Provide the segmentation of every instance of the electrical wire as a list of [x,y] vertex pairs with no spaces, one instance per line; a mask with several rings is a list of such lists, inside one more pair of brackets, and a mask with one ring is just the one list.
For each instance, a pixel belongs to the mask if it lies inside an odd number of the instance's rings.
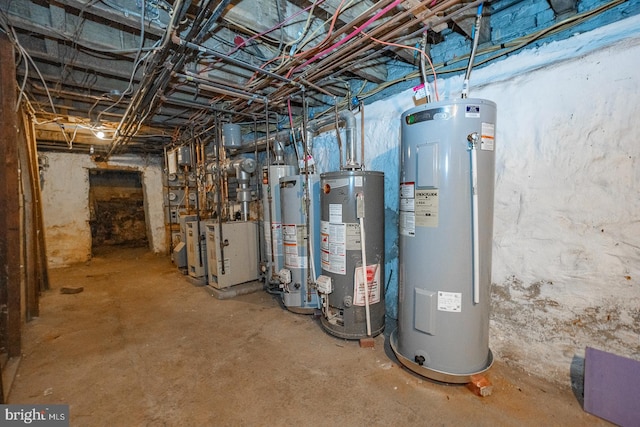
[[225,55],[230,55],[239,49],[244,46],[250,41],[254,40],[282,27],[285,24],[294,18],[312,8],[324,2],[326,0],[317,0],[317,1],[295,13],[279,23],[269,29],[262,32],[244,41],[239,44]]
[[[284,54],[280,56],[272,58],[272,59],[264,63],[260,68],[264,69],[268,64],[278,59],[282,59],[282,62],[273,68],[268,70],[274,72],[283,68],[291,60],[308,54],[314,49],[319,49],[330,37],[333,31],[337,19],[342,9],[345,0],[342,0],[340,4],[334,12],[331,18],[326,20],[322,23],[307,37],[307,41],[303,43],[300,47],[302,47],[308,43],[313,38],[315,33],[324,26],[327,22],[331,22],[330,27],[324,39],[307,51],[302,51],[295,54]],[[248,81],[247,83],[248,87],[257,76],[257,72],[256,71]],[[355,0],[350,0],[345,9],[349,7],[353,2]],[[285,47],[290,45],[288,43]],[[285,60],[289,59],[289,61]]]
[[[408,46],[384,41],[380,40],[369,35],[364,32],[362,32],[363,35],[378,43],[385,45],[393,46],[416,51],[421,54],[423,58],[427,60],[431,68],[434,79],[434,86],[436,101],[440,100],[439,99],[437,83],[437,77],[435,68],[430,58],[425,51],[412,46]],[[425,78],[425,85],[428,83]]]
[[[134,60],[131,74],[126,89],[122,91],[118,99],[112,104],[99,113],[96,120],[99,122],[104,114],[119,105],[124,99],[128,95],[133,92],[133,81],[141,63],[145,62],[150,55],[150,52],[141,58],[142,50],[144,48],[145,34],[145,0],[142,0],[142,11],[140,15],[140,44]],[[152,52],[160,45],[160,39],[154,44]]]
[[378,12],[348,35],[341,39],[333,45],[318,53],[304,63],[297,67],[292,69],[287,75],[288,78],[294,73],[334,50],[350,40],[394,7],[401,3],[403,0],[394,0],[393,2]]

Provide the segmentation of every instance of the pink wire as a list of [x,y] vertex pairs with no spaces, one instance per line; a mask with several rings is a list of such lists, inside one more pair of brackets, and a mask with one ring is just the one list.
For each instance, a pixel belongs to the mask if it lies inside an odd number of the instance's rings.
[[395,0],[395,1],[380,11],[375,15],[360,26],[356,28],[353,32],[333,45],[317,54],[313,57],[301,65],[297,67],[288,73],[288,76],[313,62],[322,56],[331,51],[337,48],[348,41],[354,37],[376,20],[397,5],[403,1],[401,0]]
[[320,0],[314,3],[303,9],[295,13],[273,27],[263,32],[253,36],[239,44],[225,55],[230,55],[235,52],[239,49],[244,46],[250,41],[260,37],[275,30],[279,28],[292,19],[304,12],[307,11],[313,7],[319,5],[326,0]]

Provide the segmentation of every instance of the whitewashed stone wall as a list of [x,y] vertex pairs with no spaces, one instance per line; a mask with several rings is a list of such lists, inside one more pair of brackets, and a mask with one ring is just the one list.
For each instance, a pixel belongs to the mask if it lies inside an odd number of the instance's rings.
[[[58,153],[48,152],[40,154],[47,157],[49,166],[45,169],[42,192],[45,235],[49,265],[55,267],[86,261],[91,258],[91,234],[89,222],[90,216],[88,201],[89,193],[89,170],[105,166],[94,163],[89,155],[69,153]],[[143,189],[145,197],[146,219],[151,250],[157,253],[167,252],[165,233],[163,204],[162,167],[160,160],[152,160],[135,156],[112,157],[107,167],[142,171]]]

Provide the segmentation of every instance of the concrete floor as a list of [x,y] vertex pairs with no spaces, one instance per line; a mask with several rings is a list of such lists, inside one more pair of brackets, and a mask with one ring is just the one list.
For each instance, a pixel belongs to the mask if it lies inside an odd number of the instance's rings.
[[[360,348],[358,343],[335,338],[323,332],[317,320],[283,310],[274,298],[262,291],[228,300],[216,300],[202,287],[194,286],[174,268],[167,257],[156,256],[140,249],[125,249],[96,256],[90,263],[50,271],[53,289],[42,295],[40,316],[24,328],[23,357],[8,402],[19,404],[70,404],[71,426],[261,426],[326,425],[525,426],[610,425],[606,422],[584,412],[573,393],[496,362],[488,375],[493,384],[493,395],[482,398],[473,394],[465,387],[439,384],[420,378],[399,366],[388,346],[390,328],[375,340],[375,348]],[[85,287],[79,294],[60,294],[60,287]]]

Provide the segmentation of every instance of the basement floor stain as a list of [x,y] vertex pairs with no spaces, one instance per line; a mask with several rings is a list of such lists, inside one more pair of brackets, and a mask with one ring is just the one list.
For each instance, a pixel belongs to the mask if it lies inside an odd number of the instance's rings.
[[[387,325],[385,333],[375,338],[375,348],[360,348],[357,342],[338,339],[325,333],[316,319],[283,310],[275,298],[263,291],[226,300],[216,300],[202,287],[195,286],[176,270],[167,257],[155,255],[142,248],[100,251],[90,262],[49,271],[52,288],[41,296],[41,316],[24,326],[23,355],[8,403],[14,404],[69,404],[71,426],[288,426],[322,425],[359,426],[365,425],[476,426],[607,426],[612,424],[584,412],[571,390],[562,388],[496,361],[487,374],[493,385],[493,394],[479,398],[462,385],[444,385],[419,377],[400,366],[389,347],[388,336],[394,326]],[[60,294],[62,287],[84,287],[78,294]]]

